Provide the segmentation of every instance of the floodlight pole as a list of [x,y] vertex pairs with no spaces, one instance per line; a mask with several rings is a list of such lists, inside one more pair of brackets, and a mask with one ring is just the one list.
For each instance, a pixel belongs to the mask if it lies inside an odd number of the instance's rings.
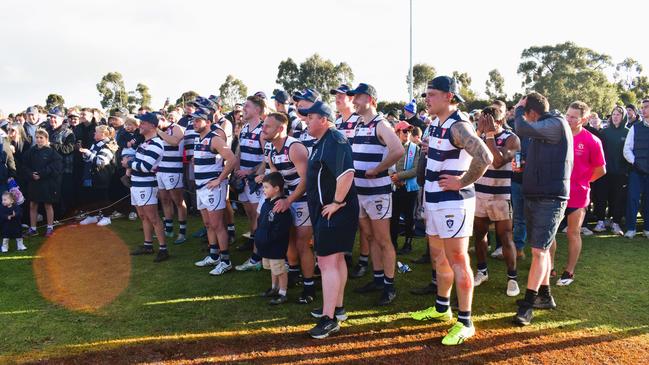
[[412,28],[413,20],[412,13],[413,3],[412,5],[413,0],[410,0],[410,50],[409,55],[410,53],[409,60],[409,101],[413,99],[413,85],[414,81],[413,74],[413,63],[412,65],[413,57],[413,35]]

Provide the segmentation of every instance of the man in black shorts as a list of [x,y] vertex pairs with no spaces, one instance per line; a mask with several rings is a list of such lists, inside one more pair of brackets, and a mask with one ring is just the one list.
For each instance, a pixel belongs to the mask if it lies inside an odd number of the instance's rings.
[[359,209],[357,194],[353,184],[354,172],[351,148],[345,136],[337,131],[333,123],[334,115],[330,107],[319,100],[307,109],[300,109],[299,114],[307,116],[308,133],[318,139],[309,158],[307,173],[307,199],[313,228],[314,244],[322,279],[323,303],[322,309],[316,309],[311,312],[312,316],[320,319],[317,325],[308,332],[310,336],[317,339],[324,338],[340,329],[338,322],[347,318],[343,305],[344,290],[347,278],[347,266],[343,254],[352,250],[357,230]]

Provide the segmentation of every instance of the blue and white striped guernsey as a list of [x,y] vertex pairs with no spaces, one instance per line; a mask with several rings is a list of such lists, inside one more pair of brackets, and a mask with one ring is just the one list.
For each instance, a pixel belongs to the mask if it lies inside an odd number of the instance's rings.
[[[497,169],[492,165],[490,165],[484,175],[475,182],[475,187],[476,197],[485,200],[510,200],[512,169],[511,163],[507,163],[498,169]],[[504,147],[507,139],[513,135],[512,131],[504,130],[494,137],[495,143],[498,148]]]
[[307,148],[308,152],[308,156],[311,156],[312,151],[313,147],[317,141],[317,139],[309,134],[308,132],[308,128],[307,129],[306,127],[300,135],[299,141]]
[[346,136],[351,143],[353,140],[355,133],[355,128],[359,121],[360,117],[357,113],[353,113],[348,119],[343,121],[342,116],[335,120],[335,126],[342,134]]
[[184,132],[184,138],[183,140],[184,144],[184,148],[187,160],[191,160],[194,152],[194,141],[198,133],[194,129],[193,123],[191,118]]
[[306,128],[306,124],[299,118],[296,108],[290,105],[289,105],[288,109],[288,113],[289,123],[291,130],[290,129],[291,136],[297,139],[304,133],[304,129]]
[[98,142],[95,142],[88,151],[89,152],[84,153],[83,158],[84,162],[89,162],[93,165],[101,167],[106,166],[112,163],[114,158],[114,153],[108,146],[109,139],[105,139]]
[[[265,154],[266,162],[266,166],[269,166],[268,161],[270,160],[283,177],[285,181],[285,194],[288,196],[293,194],[301,179],[297,172],[295,165],[290,159],[289,151],[291,146],[294,144],[301,144],[301,142],[292,137],[288,136],[285,141],[281,149],[277,151],[270,141],[266,143]],[[301,198],[295,201],[306,201],[306,193]]]
[[228,147],[232,146],[233,136],[234,130],[233,132],[233,127],[232,123],[229,124],[227,130],[224,126],[225,122],[230,120],[228,120],[223,116],[215,123],[223,130],[224,130],[226,137],[226,143]]
[[239,141],[240,157],[240,166],[241,170],[250,170],[256,168],[263,159],[264,154],[263,147],[260,143],[260,137],[262,130],[262,123],[260,120],[254,129],[251,129],[251,125],[248,123],[244,125],[240,133]]
[[[158,172],[169,173],[183,173],[183,161],[184,141],[184,137],[180,141],[178,145],[174,146],[161,139],[164,151],[163,156],[158,168]],[[171,136],[174,126],[178,125],[184,134],[184,128],[183,128],[177,124],[172,124],[166,129],[166,133]]]
[[155,173],[163,156],[163,150],[162,141],[158,136],[145,141],[138,146],[134,159],[129,162],[129,166],[132,170],[131,177],[131,185],[134,187],[157,187],[157,182]]
[[379,112],[370,122],[366,124],[361,120],[358,121],[352,143],[353,161],[355,172],[354,182],[357,190],[358,195],[368,195],[389,194],[392,192],[391,187],[391,181],[387,170],[381,172],[374,178],[369,179],[365,177],[365,172],[378,166],[388,153],[388,147],[380,141],[377,135],[377,127],[380,122],[387,123],[383,115]]
[[426,167],[426,172],[424,189],[425,193],[425,206],[427,210],[448,209],[463,209],[475,207],[475,193],[473,184],[463,188],[459,191],[443,191],[438,184],[440,175],[462,176],[468,169],[473,158],[464,150],[453,145],[450,128],[454,123],[469,123],[468,118],[464,113],[456,111],[443,123],[438,119],[432,122],[429,129],[430,133]]
[[212,138],[220,138],[215,132],[210,130],[202,139],[199,134],[195,139],[194,144],[193,162],[194,164],[194,173],[197,190],[203,187],[212,180],[218,178],[223,170],[223,160],[219,153],[211,150],[211,144]]

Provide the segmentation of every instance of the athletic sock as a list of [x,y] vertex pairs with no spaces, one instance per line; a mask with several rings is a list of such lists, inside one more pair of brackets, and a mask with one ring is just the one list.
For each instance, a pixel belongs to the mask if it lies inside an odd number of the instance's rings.
[[513,270],[508,270],[507,272],[507,276],[508,280],[517,280],[517,270],[515,269]]
[[471,319],[471,311],[458,311],[458,322],[459,322],[465,325],[463,326],[469,327],[473,326]]
[[359,265],[367,267],[368,265],[369,257],[370,256],[361,254],[359,257],[358,265],[359,263]]
[[313,294],[315,293],[315,285],[313,278],[309,278],[303,277],[302,283],[303,281],[304,290],[306,293]]
[[538,294],[537,291],[531,290],[532,289],[527,289],[526,291],[524,300],[531,306],[533,305]]
[[167,247],[166,244],[164,245],[160,245],[159,248],[160,251],[167,251]]
[[53,225],[47,225],[47,230],[53,230]]
[[301,268],[297,265],[289,265],[289,267],[288,271],[289,275],[299,275],[300,269]]
[[235,225],[233,224],[228,224],[227,227],[228,236],[234,237],[235,235]]
[[384,284],[384,271],[382,270],[374,270],[373,275],[375,285],[379,286],[383,286]]
[[217,244],[209,244],[209,255],[211,259],[216,260],[220,257],[220,254],[219,249]]
[[35,226],[31,226],[30,229],[30,230],[35,231],[36,231],[36,227]]
[[393,291],[394,289],[394,277],[391,278],[385,275],[384,276],[384,281],[383,279],[384,287],[384,291]]
[[179,221],[179,236],[183,236],[183,238],[186,234],[187,222],[186,220],[184,221]]
[[222,250],[220,253],[221,262],[225,262],[224,263],[229,265],[230,263],[230,258],[229,251],[227,250]]
[[253,252],[250,258],[250,262],[253,264],[255,264],[259,263],[262,259],[262,257],[257,253]]
[[435,308],[438,313],[444,313],[449,310],[450,302],[450,298],[448,297],[443,297],[437,294],[435,304]]
[[488,275],[487,263],[480,263],[480,261],[477,265],[477,270],[481,273],[485,275]]
[[143,248],[149,249],[153,249],[153,242],[151,241],[144,241],[143,246],[145,247]]
[[436,275],[436,271],[434,268],[432,271],[432,281],[431,279],[432,284],[437,285]]
[[279,295],[282,296],[286,296],[287,292],[287,290],[285,289],[279,289],[278,292]]
[[164,218],[164,222],[165,232],[170,233],[168,232],[173,232],[173,219],[170,219]]

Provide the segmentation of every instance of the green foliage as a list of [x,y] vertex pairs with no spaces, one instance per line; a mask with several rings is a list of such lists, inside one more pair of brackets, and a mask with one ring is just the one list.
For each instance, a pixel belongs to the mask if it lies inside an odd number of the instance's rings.
[[461,73],[457,71],[452,72],[452,76],[456,81],[460,89],[460,95],[468,102],[476,99],[477,97],[476,93],[471,87],[472,80],[468,73],[465,72]]
[[351,86],[354,76],[351,67],[347,64],[343,62],[336,65],[330,60],[324,59],[316,53],[298,65],[290,58],[280,62],[276,82],[284,88],[287,92],[292,93],[297,90],[308,87],[320,92],[324,101],[330,101],[331,97],[328,91],[343,83],[345,83]]
[[99,93],[102,98],[100,102],[103,108],[109,109],[127,107],[128,105],[128,94],[125,89],[123,77],[120,72],[110,72],[103,76],[99,83],[96,86]]
[[194,91],[185,91],[176,101],[175,104],[184,107],[184,105],[193,101],[194,101],[199,94]]
[[406,104],[405,102],[383,101],[379,101],[377,104],[377,111],[387,114],[389,112],[395,110],[400,114],[403,112],[403,109]]
[[243,101],[248,95],[248,90],[246,85],[240,80],[232,75],[228,75],[224,83],[219,87],[220,97],[222,98],[225,108],[229,110],[233,108],[235,104]]
[[485,84],[486,87],[485,92],[489,98],[493,100],[498,99],[503,101],[507,98],[506,94],[504,90],[504,85],[505,81],[503,75],[496,69],[494,69],[489,72],[489,78]]
[[[431,80],[437,75],[437,71],[433,66],[423,63],[421,64],[415,64],[413,67],[413,77],[414,81],[413,86],[413,96],[416,97],[422,94],[426,89],[427,83]],[[410,77],[409,72],[406,76],[406,82],[409,87],[410,84]]]
[[49,110],[55,107],[63,107],[65,103],[64,99],[61,95],[57,94],[49,94],[46,99],[46,102],[45,109]]
[[137,108],[142,107],[150,107],[151,101],[151,97],[148,86],[139,82],[136,87],[136,90],[129,92],[128,101],[128,107],[129,111],[134,112]]

